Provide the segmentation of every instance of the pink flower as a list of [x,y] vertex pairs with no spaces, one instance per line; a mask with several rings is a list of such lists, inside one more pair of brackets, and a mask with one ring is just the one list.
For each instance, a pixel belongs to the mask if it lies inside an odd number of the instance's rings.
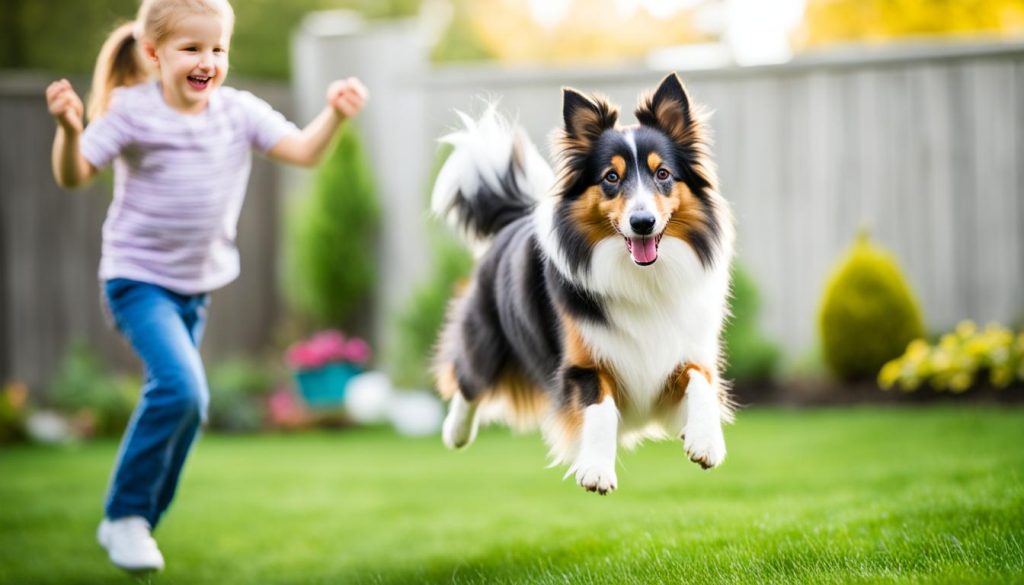
[[359,338],[351,338],[345,344],[343,353],[346,361],[362,365],[368,362],[371,356],[371,350],[368,343]]
[[335,362],[352,363],[362,365],[369,361],[371,354],[369,345],[363,339],[353,337],[347,340],[342,332],[335,330],[326,330],[313,335],[310,339],[292,344],[286,352],[286,361],[291,368],[300,370],[315,369]]

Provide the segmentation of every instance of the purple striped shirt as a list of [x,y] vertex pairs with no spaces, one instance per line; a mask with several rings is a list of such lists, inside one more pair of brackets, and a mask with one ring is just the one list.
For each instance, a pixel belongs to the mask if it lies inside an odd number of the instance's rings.
[[99,279],[126,278],[153,283],[183,294],[207,292],[230,283],[239,274],[239,258],[235,240],[238,220],[250,173],[252,148],[267,153],[282,137],[299,130],[266,102],[248,92],[222,86],[214,92],[204,112],[192,116],[172,109],[163,99],[158,81],[114,89],[109,112],[88,125],[81,139],[81,154],[97,169],[114,162],[114,195],[103,226],[103,240]]

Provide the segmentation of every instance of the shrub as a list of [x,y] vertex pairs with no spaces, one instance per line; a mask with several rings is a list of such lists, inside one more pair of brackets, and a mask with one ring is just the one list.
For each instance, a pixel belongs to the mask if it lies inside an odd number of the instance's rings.
[[23,440],[26,436],[26,424],[28,405],[28,389],[24,384],[12,382],[0,388],[0,444]]
[[267,420],[267,400],[274,389],[275,375],[269,368],[258,362],[237,358],[224,361],[209,369],[207,376],[210,394],[209,415],[209,424],[212,429],[231,432],[248,432],[260,430]]
[[767,380],[773,377],[780,355],[779,349],[759,332],[757,319],[760,308],[760,300],[756,284],[751,275],[739,265],[733,267],[731,306],[731,317],[726,324],[723,334],[724,347],[727,360],[726,377],[738,382],[750,381],[754,382]]
[[86,435],[119,436],[127,425],[140,392],[140,381],[132,376],[115,376],[107,372],[101,360],[85,342],[75,341],[63,359],[51,384],[50,394],[57,408],[75,416],[77,432]]
[[426,387],[432,384],[430,377],[430,362],[436,342],[443,324],[449,301],[455,293],[458,283],[470,274],[473,264],[473,258],[469,251],[450,234],[439,232],[433,236],[435,255],[434,272],[427,281],[416,288],[407,307],[397,318],[398,331],[396,357],[392,362],[392,375],[399,386]]
[[878,376],[879,385],[886,390],[897,386],[904,391],[914,391],[926,383],[935,389],[962,392],[984,382],[998,388],[1004,388],[1014,383],[1024,383],[1024,331],[1015,335],[1012,331],[997,324],[990,324],[983,330],[979,330],[972,321],[963,321],[953,332],[943,335],[935,345],[930,345],[923,339],[914,340],[900,357],[885,364]]
[[872,245],[866,234],[861,234],[841,264],[829,279],[819,313],[819,326],[825,361],[833,372],[841,378],[848,380],[874,378],[885,363],[901,354],[910,341],[924,335],[920,308],[895,261],[890,254]]
[[[432,383],[430,376],[430,362],[437,339],[443,324],[448,304],[456,289],[458,282],[469,275],[473,266],[473,256],[457,237],[439,219],[432,217],[428,220],[427,231],[434,258],[433,271],[428,280],[416,287],[406,308],[401,312],[396,321],[398,331],[391,361],[391,373],[396,385],[410,387],[429,387]],[[453,148],[445,143],[439,150],[429,184],[432,188],[437,175]]]
[[319,169],[311,196],[296,207],[289,222],[290,260],[285,294],[295,310],[316,320],[319,324],[342,327],[347,326],[354,310],[367,301],[375,282],[374,254],[379,212],[368,160],[352,124],[347,124],[339,133],[331,153]]

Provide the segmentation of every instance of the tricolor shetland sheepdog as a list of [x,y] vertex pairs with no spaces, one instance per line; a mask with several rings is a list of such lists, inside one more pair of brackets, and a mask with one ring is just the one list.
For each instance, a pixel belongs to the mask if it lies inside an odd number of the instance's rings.
[[440,172],[432,193],[432,211],[446,218],[478,253],[473,278],[450,306],[434,364],[438,390],[451,403],[442,431],[444,444],[456,449],[473,442],[481,419],[498,418],[515,425],[539,422],[555,464],[569,464],[579,486],[604,494],[616,490],[616,444],[633,445],[646,436],[680,436],[686,456],[706,469],[719,465],[727,455],[721,425],[732,417],[726,385],[720,377],[720,334],[727,309],[734,229],[728,203],[719,195],[702,113],[690,100],[679,78],[671,73],[652,94],[642,97],[635,112],[638,125],[618,126],[618,109],[600,97],[563,89],[563,126],[554,136],[557,176],[525,136],[490,109],[479,121],[462,116],[466,128],[442,139],[455,147]]

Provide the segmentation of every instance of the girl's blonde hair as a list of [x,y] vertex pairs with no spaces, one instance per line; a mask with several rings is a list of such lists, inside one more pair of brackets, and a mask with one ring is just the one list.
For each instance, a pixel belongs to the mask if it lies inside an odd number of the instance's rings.
[[146,39],[156,46],[173,33],[175,25],[184,16],[192,14],[212,15],[222,18],[230,36],[234,21],[234,12],[228,0],[142,0],[137,16],[135,21],[122,24],[113,31],[102,46],[95,66],[87,111],[88,118],[93,120],[106,113],[113,90],[118,87],[133,85],[144,81],[150,76],[150,69],[141,52],[141,40]]

